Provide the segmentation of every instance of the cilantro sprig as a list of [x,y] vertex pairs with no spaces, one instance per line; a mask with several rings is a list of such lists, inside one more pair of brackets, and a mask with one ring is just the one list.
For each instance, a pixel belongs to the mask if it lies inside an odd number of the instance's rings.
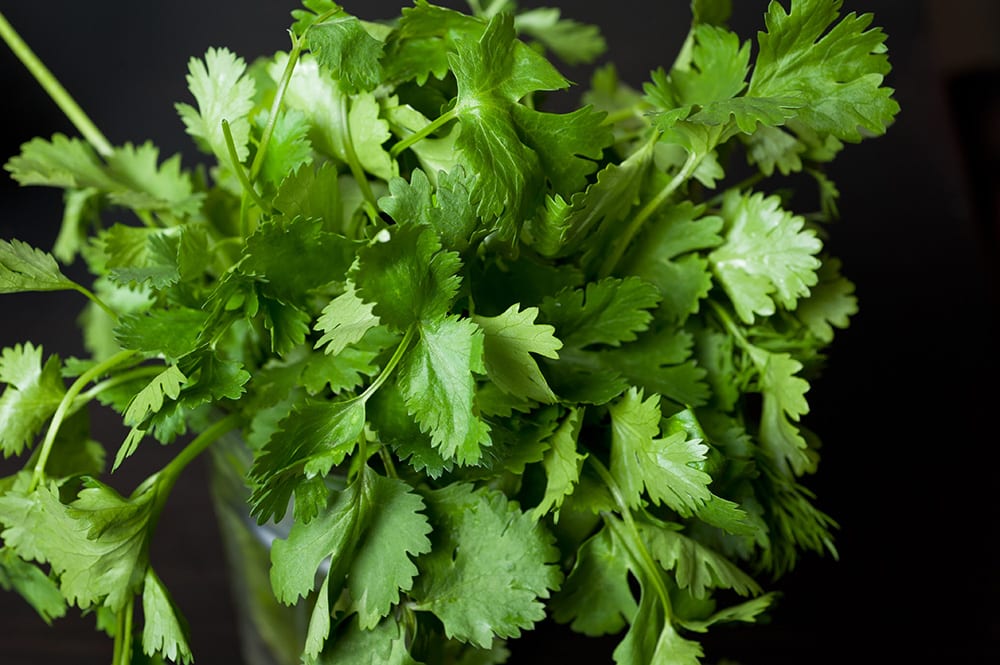
[[[549,616],[583,635],[618,634],[617,665],[696,665],[703,655],[699,634],[766,616],[777,596],[762,585],[793,568],[803,553],[832,553],[835,524],[803,482],[819,464],[819,436],[808,429],[808,391],[821,372],[825,351],[858,308],[853,286],[824,246],[838,191],[823,169],[848,145],[885,133],[899,110],[889,86],[885,36],[869,14],[841,13],[841,0],[771,2],[755,41],[728,29],[729,1],[693,0],[691,28],[675,59],[636,90],[619,81],[611,64],[598,69],[575,111],[546,112],[544,94],[571,86],[559,68],[594,61],[606,47],[599,30],[548,8],[521,10],[513,0],[470,1],[468,13],[417,0],[391,22],[370,21],[329,0],[307,0],[292,13],[289,50],[251,62],[222,46],[188,62],[189,97],[175,107],[205,165],[190,170],[174,155],[162,161],[154,143],[111,145],[0,15],[0,34],[80,132],[33,138],[4,167],[20,185],[60,188],[67,204],[58,241],[51,251],[0,239],[0,293],[76,291],[88,300],[80,331],[89,358],[61,358],[29,340],[0,352],[0,450],[24,469],[0,481],[0,586],[16,591],[49,623],[71,611],[94,612],[114,642],[113,665],[145,658],[191,663],[188,627],[148,555],[158,519],[177,480],[196,457],[235,435],[247,454],[245,512],[260,524],[290,519],[291,529],[270,546],[270,587],[276,603],[304,606],[309,619],[289,660],[311,663],[497,663],[510,656],[506,645]],[[177,451],[173,459],[125,497],[101,478],[144,454],[152,439]],[[109,449],[91,439],[84,411],[96,403],[118,414],[128,434]],[[793,210],[776,179],[796,172],[814,177],[819,211]],[[92,279],[88,285],[69,278],[65,266],[80,258]]]

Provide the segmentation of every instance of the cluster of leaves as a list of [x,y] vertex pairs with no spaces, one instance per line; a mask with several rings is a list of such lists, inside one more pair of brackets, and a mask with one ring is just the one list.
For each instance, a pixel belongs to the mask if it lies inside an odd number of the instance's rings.
[[[824,363],[824,351],[857,308],[852,285],[824,249],[825,224],[835,212],[836,189],[822,171],[844,146],[884,132],[898,109],[883,81],[889,69],[883,35],[868,15],[840,14],[840,0],[772,2],[755,44],[728,30],[729,0],[693,0],[691,30],[671,68],[654,71],[640,91],[620,82],[612,65],[598,68],[579,108],[566,114],[540,111],[547,94],[570,86],[554,63],[591,62],[605,47],[596,28],[565,19],[554,9],[517,10],[512,1],[470,2],[469,14],[417,0],[392,22],[365,22],[329,0],[308,0],[293,15],[291,50],[251,63],[222,47],[189,61],[191,101],[176,108],[206,162],[190,171],[149,144],[114,147],[97,138],[35,138],[5,165],[17,182],[65,189],[63,227],[51,254],[15,240],[0,242],[0,293],[76,289],[90,300],[81,324],[89,359],[48,357],[29,340],[0,355],[0,446],[5,456],[26,456],[24,471],[0,481],[0,584],[20,592],[47,621],[74,607],[92,612],[115,641],[115,665],[146,657],[189,663],[188,628],[150,563],[149,545],[166,498],[183,468],[228,432],[237,431],[250,450],[248,511],[261,524],[292,516],[291,531],[271,546],[271,585],[282,604],[308,603],[311,618],[300,651],[304,663],[499,663],[509,655],[504,644],[548,615],[585,635],[623,634],[613,657],[618,665],[696,664],[704,654],[696,636],[717,623],[758,619],[774,599],[756,580],[791,570],[802,551],[832,551],[832,523],[799,480],[818,466],[818,438],[805,427],[806,393]],[[179,446],[175,459],[126,497],[97,479],[105,471],[105,447],[89,437],[86,406],[95,400],[119,413],[130,433],[115,451],[112,471],[154,440]],[[789,197],[757,186],[771,176],[814,175],[822,210],[807,216],[789,211]],[[94,282],[83,286],[67,277],[59,264],[83,260]]]

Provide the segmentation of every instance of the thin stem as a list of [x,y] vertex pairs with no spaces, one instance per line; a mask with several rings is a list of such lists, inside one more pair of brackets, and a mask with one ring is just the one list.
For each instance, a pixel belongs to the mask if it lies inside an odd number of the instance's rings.
[[297,37],[290,31],[293,46],[270,108],[268,122],[262,134],[258,150],[251,165],[250,172],[250,181],[255,181],[263,165],[265,156],[277,122],[277,118],[280,111],[284,96],[301,53],[304,42],[304,37]]
[[390,155],[394,158],[398,157],[402,152],[421,140],[429,136],[449,122],[457,118],[458,114],[457,108],[453,108],[415,132],[414,132],[397,142],[390,150]]
[[74,289],[88,298],[93,303],[98,306],[110,316],[113,321],[118,321],[118,314],[105,303],[95,294],[84,286],[74,283]]
[[70,387],[64,395],[53,416],[48,429],[39,450],[39,455],[33,470],[33,474],[29,487],[29,491],[34,490],[38,485],[44,476],[44,470],[60,427],[83,387],[99,376],[103,375],[115,367],[124,363],[136,355],[139,351],[127,350],[118,353],[84,372]]
[[764,174],[760,172],[756,172],[738,183],[727,188],[710,199],[705,201],[705,205],[711,209],[721,204],[727,192],[734,189],[739,191],[751,188],[765,178]]
[[132,661],[132,638],[133,620],[135,596],[133,594],[129,599],[126,605],[118,611],[116,633],[114,642],[113,665],[129,665]]
[[96,384],[89,390],[80,394],[79,396],[75,398],[71,407],[69,413],[75,412],[91,401],[106,390],[122,384],[127,383],[136,379],[156,375],[162,372],[161,366],[143,366],[110,378]]
[[156,475],[161,479],[158,491],[164,498],[183,470],[209,446],[225,434],[237,427],[241,418],[239,414],[233,413],[217,421],[198,435],[172,460]]
[[340,121],[344,129],[343,142],[346,160],[351,171],[361,190],[365,200],[373,210],[377,210],[377,202],[366,175],[355,150],[350,128],[349,114],[347,109],[348,99],[344,96],[339,103]]
[[682,167],[654,198],[650,200],[645,204],[631,221],[623,233],[616,238],[600,269],[599,275],[604,278],[612,273],[632,240],[645,223],[692,174],[704,155],[692,151]]
[[253,187],[249,179],[245,170],[239,160],[229,123],[226,119],[222,119],[222,128],[233,170],[240,182],[246,195],[250,196],[262,211],[269,212],[271,208],[266,204]]
[[86,140],[100,155],[106,157],[114,153],[112,145],[60,83],[24,41],[0,11],[0,35],[14,53],[30,72],[45,91]]
[[365,401],[381,387],[401,360],[417,331],[416,325],[411,325],[407,330],[402,339],[384,368],[376,378],[358,398]]
[[659,568],[646,547],[623,494],[615,479],[601,461],[591,454],[587,459],[600,476],[611,493],[621,515],[624,523],[631,537],[623,540],[637,566],[642,567],[653,584],[668,617],[672,615],[671,604],[668,591],[663,583]]

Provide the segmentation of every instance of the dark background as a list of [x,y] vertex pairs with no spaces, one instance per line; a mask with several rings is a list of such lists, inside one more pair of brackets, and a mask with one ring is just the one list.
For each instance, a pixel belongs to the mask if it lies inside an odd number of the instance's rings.
[[[819,473],[808,481],[821,508],[838,520],[839,561],[808,555],[794,573],[769,586],[785,593],[770,626],[717,627],[708,637],[708,662],[728,657],[747,665],[816,664],[862,662],[974,665],[995,661],[998,645],[995,467],[997,392],[997,291],[1000,125],[1000,9],[994,0],[846,0],[846,10],[872,11],[887,34],[893,70],[888,79],[903,110],[886,136],[847,148],[829,171],[841,191],[841,215],[828,244],[857,288],[861,311],[833,345],[826,374],[809,393],[812,410],[806,421],[825,441]],[[28,3],[2,0],[0,9],[114,144],[154,139],[164,157],[181,151],[187,165],[197,158],[172,105],[189,99],[184,79],[188,59],[213,46],[227,46],[248,60],[288,47],[287,28],[294,1],[180,0],[163,4],[116,1]],[[198,664],[239,664],[233,611],[203,468],[199,462],[180,482],[164,514],[152,554],[154,564],[193,626],[192,644]],[[689,24],[688,1],[553,2],[521,5],[562,5],[566,16],[601,25],[613,60],[627,82],[639,87],[653,67],[669,66]],[[49,629],[19,597],[0,591],[0,662],[5,665],[96,664],[110,662],[110,642],[93,631],[92,619],[70,616]],[[31,137],[76,132],[8,50],[0,46],[0,158],[7,160]],[[0,303],[0,345],[32,340],[63,356],[82,353],[74,323],[83,299],[71,293],[36,296],[5,296]],[[0,235],[50,249],[58,228],[62,200],[57,190],[19,187],[5,176],[0,179]],[[515,665],[551,661],[610,663],[611,640],[570,645],[566,631],[548,625],[513,646]],[[116,475],[123,491],[156,468],[174,451],[148,446]],[[763,0],[737,0],[733,26],[746,38],[762,26]],[[347,10],[371,20],[397,15],[399,2],[345,1]],[[98,419],[97,430],[114,450],[121,431]],[[572,79],[585,84],[589,70],[563,69]]]

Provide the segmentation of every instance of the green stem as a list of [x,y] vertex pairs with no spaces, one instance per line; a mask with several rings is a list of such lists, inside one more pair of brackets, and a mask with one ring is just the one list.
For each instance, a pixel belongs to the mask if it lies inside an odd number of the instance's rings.
[[402,359],[417,331],[417,325],[411,325],[407,330],[402,339],[387,363],[380,373],[376,378],[358,398],[365,401],[381,387],[389,377],[394,369]]
[[68,414],[74,413],[91,401],[104,391],[114,387],[137,379],[156,375],[162,372],[161,366],[144,366],[121,374],[96,384],[89,390],[81,394],[75,398]]
[[185,468],[206,449],[223,435],[234,429],[239,425],[241,418],[240,414],[233,413],[217,421],[198,435],[175,457],[157,474],[159,487],[157,502],[163,501],[177,479]]
[[672,616],[672,607],[668,592],[663,582],[659,568],[643,542],[642,537],[635,522],[631,511],[617,482],[602,462],[593,455],[589,455],[587,459],[607,486],[617,506],[630,537],[622,539],[636,565],[643,569],[653,585],[668,617]]
[[452,108],[417,131],[407,136],[391,147],[390,154],[393,158],[397,158],[402,152],[421,140],[429,136],[448,123],[458,117],[458,113],[457,108]]
[[344,129],[343,143],[346,161],[353,176],[361,189],[363,197],[370,207],[368,216],[371,216],[371,210],[377,210],[377,201],[371,188],[367,175],[364,171],[356,152],[351,134],[349,115],[347,107],[349,98],[343,97],[339,105],[340,119],[341,125]]
[[106,373],[115,367],[124,363],[136,355],[139,351],[129,350],[120,352],[91,368],[78,377],[64,395],[53,416],[48,429],[39,450],[39,455],[34,467],[31,481],[29,485],[29,492],[36,488],[44,476],[44,470],[60,427],[83,388],[94,379]]
[[126,605],[117,613],[117,626],[114,644],[113,661],[113,665],[129,665],[132,661],[133,618],[135,597],[131,595]]
[[232,163],[232,169],[240,181],[245,194],[251,198],[263,212],[270,212],[270,207],[263,200],[253,187],[249,179],[245,170],[239,160],[228,120],[222,119],[222,128],[230,159]]
[[54,102],[88,142],[100,155],[107,157],[113,153],[113,147],[61,84],[23,40],[0,11],[0,35],[10,48]]
[[629,245],[644,224],[693,173],[704,155],[692,151],[682,167],[654,198],[648,201],[633,218],[623,233],[616,238],[600,269],[599,277],[607,277],[612,273]]
[[304,42],[304,32],[302,37],[296,37],[292,32],[291,36],[293,47],[291,51],[269,111],[268,122],[262,134],[258,150],[251,165],[250,174],[250,181],[255,181],[263,165],[265,156],[276,125],[283,99],[302,50]]
[[721,204],[727,192],[734,189],[740,191],[751,188],[765,178],[764,173],[757,172],[721,192],[704,202],[708,208],[714,208]]
[[74,283],[74,289],[88,298],[93,303],[98,306],[110,316],[113,321],[118,321],[118,314],[105,303],[95,294],[84,286]]

